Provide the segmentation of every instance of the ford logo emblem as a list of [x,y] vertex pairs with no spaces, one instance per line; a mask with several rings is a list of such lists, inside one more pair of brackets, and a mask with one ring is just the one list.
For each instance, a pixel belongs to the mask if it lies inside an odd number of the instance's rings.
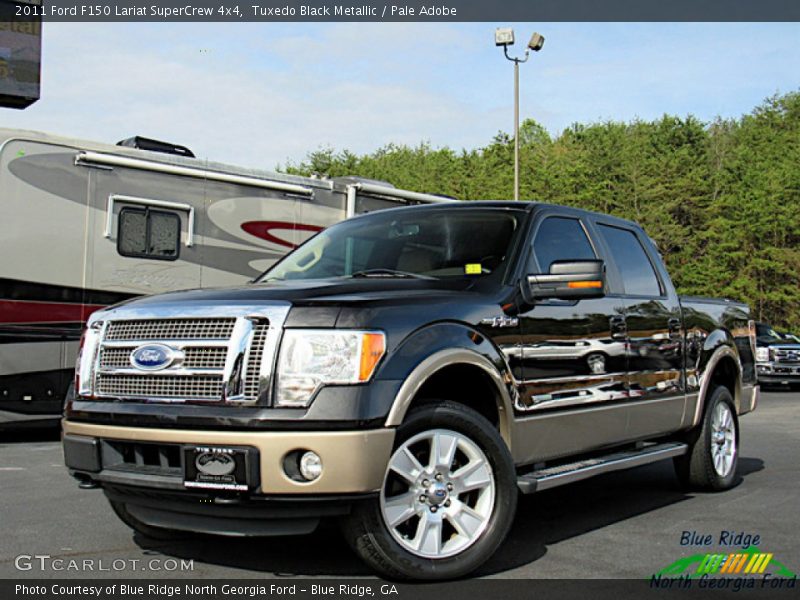
[[233,456],[223,453],[210,451],[198,455],[195,460],[195,465],[198,471],[206,475],[215,476],[223,476],[231,474],[235,469],[236,464]]
[[445,490],[440,489],[436,489],[438,490],[435,490],[434,495],[437,497],[443,498],[446,494]]
[[152,371],[164,369],[171,365],[176,360],[176,351],[166,345],[160,344],[147,344],[137,348],[130,354],[130,361],[133,366],[139,369]]

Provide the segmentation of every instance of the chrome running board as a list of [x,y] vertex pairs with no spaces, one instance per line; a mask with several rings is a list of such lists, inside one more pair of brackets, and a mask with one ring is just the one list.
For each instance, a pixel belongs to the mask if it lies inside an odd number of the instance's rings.
[[650,444],[643,447],[626,451],[620,451],[607,455],[535,470],[518,477],[518,487],[522,493],[529,494],[592,477],[600,474],[639,466],[682,455],[688,451],[688,447],[685,443],[671,442],[670,443]]

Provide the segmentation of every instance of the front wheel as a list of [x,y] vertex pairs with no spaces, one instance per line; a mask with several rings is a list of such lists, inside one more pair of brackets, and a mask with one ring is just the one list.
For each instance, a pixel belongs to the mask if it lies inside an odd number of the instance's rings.
[[727,387],[719,386],[712,390],[701,424],[688,436],[689,452],[675,459],[676,472],[681,483],[686,487],[716,491],[728,490],[736,483],[738,459],[739,429],[732,396]]
[[379,499],[358,506],[343,523],[344,536],[362,559],[379,572],[392,578],[451,579],[472,572],[492,555],[505,537],[512,523],[517,503],[516,477],[512,459],[499,433],[482,415],[462,405],[443,401],[435,404],[426,404],[412,411],[398,430],[394,450],[388,464]]

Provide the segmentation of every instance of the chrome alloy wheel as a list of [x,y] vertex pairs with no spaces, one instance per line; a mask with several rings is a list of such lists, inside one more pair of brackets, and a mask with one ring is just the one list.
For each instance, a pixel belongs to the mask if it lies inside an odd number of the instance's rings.
[[444,429],[433,429],[413,436],[398,447],[391,457],[380,496],[381,513],[384,521],[393,538],[406,550],[417,556],[433,559],[447,558],[464,551],[478,540],[488,525],[494,509],[495,483],[491,466],[486,455],[477,444],[461,433]]
[[714,469],[720,477],[726,477],[730,472],[736,458],[736,428],[730,406],[724,402],[719,402],[714,409],[711,422],[711,452]]

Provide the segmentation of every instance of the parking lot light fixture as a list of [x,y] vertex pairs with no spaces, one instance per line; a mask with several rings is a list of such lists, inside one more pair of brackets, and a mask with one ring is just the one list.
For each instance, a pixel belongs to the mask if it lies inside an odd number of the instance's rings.
[[497,28],[495,32],[495,45],[503,47],[505,57],[514,63],[514,177],[514,200],[519,200],[519,64],[525,62],[529,59],[531,51],[537,52],[541,50],[544,44],[545,38],[541,34],[534,32],[529,41],[523,57],[511,57],[508,52],[508,47],[514,44],[514,33],[512,28]]

